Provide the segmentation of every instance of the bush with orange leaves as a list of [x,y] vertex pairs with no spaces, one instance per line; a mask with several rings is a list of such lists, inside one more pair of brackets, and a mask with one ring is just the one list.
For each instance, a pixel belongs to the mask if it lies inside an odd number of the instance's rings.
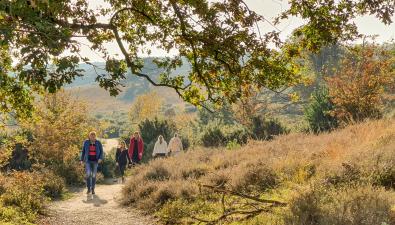
[[366,119],[376,119],[382,117],[385,98],[385,90],[389,87],[393,87],[395,75],[394,67],[395,59],[384,47],[379,47],[374,44],[365,44],[361,46],[355,46],[349,49],[349,51],[345,56],[341,63],[341,67],[333,75],[327,79],[330,97],[335,107],[332,113],[341,123],[345,124],[362,121]]

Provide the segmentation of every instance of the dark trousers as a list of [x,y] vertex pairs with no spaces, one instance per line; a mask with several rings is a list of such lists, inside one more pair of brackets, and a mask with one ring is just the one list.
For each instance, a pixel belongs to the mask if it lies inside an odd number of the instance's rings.
[[121,177],[124,177],[125,172],[126,168],[126,165],[121,165],[120,163],[119,168],[119,169]]

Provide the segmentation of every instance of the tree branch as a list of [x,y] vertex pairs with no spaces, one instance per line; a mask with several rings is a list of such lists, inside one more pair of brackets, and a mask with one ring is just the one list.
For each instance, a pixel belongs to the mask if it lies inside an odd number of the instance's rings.
[[261,203],[272,204],[274,205],[272,206],[278,206],[283,207],[287,205],[287,203],[279,202],[281,201],[262,199],[258,198],[241,193],[230,190],[219,188],[214,186],[202,184],[201,187],[207,188],[214,191],[215,192],[221,193],[225,193],[240,197],[256,201]]

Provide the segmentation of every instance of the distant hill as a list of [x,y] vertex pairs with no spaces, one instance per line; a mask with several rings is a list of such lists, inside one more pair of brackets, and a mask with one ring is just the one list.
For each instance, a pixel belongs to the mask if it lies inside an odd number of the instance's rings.
[[[175,91],[169,88],[159,87],[155,87],[146,80],[144,79],[128,73],[123,83],[122,92],[117,97],[113,97],[105,90],[99,87],[98,83],[95,80],[97,76],[102,74],[106,71],[97,68],[96,71],[92,65],[82,64],[78,67],[84,70],[84,76],[76,78],[73,83],[66,86],[66,91],[68,91],[78,98],[89,103],[94,113],[98,113],[116,111],[122,111],[127,110],[138,95],[151,91],[155,91],[165,98],[166,104],[173,105],[185,104],[178,96]],[[144,64],[143,73],[148,74],[155,80],[157,81],[160,74],[163,70],[159,69],[153,62],[153,58],[144,58]],[[191,68],[186,62],[184,65],[173,72],[173,75],[187,75],[190,69]],[[99,68],[105,68],[105,62],[95,62],[94,65]]]

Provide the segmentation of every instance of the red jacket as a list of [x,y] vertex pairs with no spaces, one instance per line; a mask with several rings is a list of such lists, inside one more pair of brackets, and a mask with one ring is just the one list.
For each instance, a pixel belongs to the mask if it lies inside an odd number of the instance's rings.
[[[138,154],[139,152],[138,156],[139,160],[141,160],[143,155],[144,145],[142,138],[139,138],[138,143]],[[129,150],[128,150],[130,158],[132,159],[134,150],[135,150],[134,147],[135,138],[133,136],[130,140]]]

